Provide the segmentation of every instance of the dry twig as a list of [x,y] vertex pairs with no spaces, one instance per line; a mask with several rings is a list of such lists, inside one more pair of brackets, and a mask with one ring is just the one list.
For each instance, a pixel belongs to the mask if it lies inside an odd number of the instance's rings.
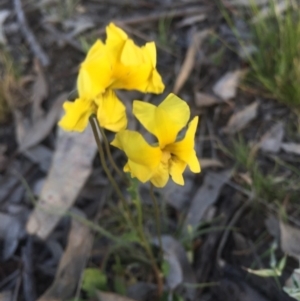
[[36,39],[27,22],[22,6],[21,0],[14,0],[14,7],[17,17],[18,22],[20,26],[21,31],[24,37],[28,43],[32,51],[36,57],[40,60],[41,64],[45,67],[49,65],[50,61],[48,56],[41,47],[37,40]]

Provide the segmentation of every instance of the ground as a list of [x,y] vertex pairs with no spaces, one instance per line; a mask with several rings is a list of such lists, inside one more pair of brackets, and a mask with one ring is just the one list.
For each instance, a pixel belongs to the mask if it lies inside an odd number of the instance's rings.
[[[177,0],[155,1],[100,1],[92,0],[36,1],[5,0],[0,3],[1,72],[0,97],[0,215],[1,262],[0,267],[0,300],[83,300],[127,300],[123,295],[134,300],[157,300],[157,281],[147,254],[128,226],[124,204],[105,175],[91,130],[82,134],[66,133],[56,125],[63,113],[62,104],[65,99],[73,100],[76,96],[76,80],[79,66],[91,44],[98,38],[105,40],[105,28],[111,21],[124,29],[140,46],[149,41],[155,41],[157,46],[157,67],[166,86],[164,94],[158,95],[123,90],[118,92],[130,112],[132,101],[138,98],[158,105],[171,91],[189,103],[192,116],[200,116],[195,142],[195,147],[202,169],[200,174],[185,173],[185,186],[179,186],[170,181],[166,187],[154,190],[160,209],[159,219],[161,224],[163,252],[161,257],[156,236],[156,225],[148,183],[139,186],[144,212],[144,229],[164,278],[164,292],[160,300],[280,301],[295,300],[284,292],[283,287],[291,287],[287,280],[298,266],[300,233],[298,196],[299,192],[300,140],[298,107],[287,105],[248,76],[252,66],[241,54],[241,45],[246,41],[251,41],[252,33],[248,22],[243,13],[246,7],[235,5],[244,1],[184,1]],[[119,176],[111,171],[133,214],[137,214],[131,193]],[[126,161],[122,152],[111,147],[114,160],[121,168]],[[144,132],[133,116],[129,114],[129,127]],[[110,142],[114,135],[107,131],[107,137]],[[243,34],[237,37],[235,29]]]

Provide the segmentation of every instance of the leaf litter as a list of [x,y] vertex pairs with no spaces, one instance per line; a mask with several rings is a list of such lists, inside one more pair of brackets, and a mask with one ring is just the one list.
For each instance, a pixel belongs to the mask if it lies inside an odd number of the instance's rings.
[[[166,283],[174,295],[168,297],[179,298],[177,294],[186,282],[201,286],[199,279],[212,281],[205,290],[187,287],[198,294],[194,297],[217,301],[250,300],[288,300],[261,296],[260,286],[252,286],[244,279],[237,279],[226,274],[225,279],[217,276],[219,267],[215,263],[216,259],[214,255],[219,237],[213,227],[224,214],[224,195],[229,197],[225,207],[230,207],[235,196],[249,192],[236,182],[231,164],[213,139],[215,134],[227,147],[228,137],[218,137],[220,120],[225,116],[226,120],[233,107],[235,110],[224,131],[234,135],[242,130],[248,143],[253,119],[263,122],[257,112],[267,100],[257,102],[253,96],[238,88],[243,75],[242,64],[238,64],[226,53],[221,68],[213,66],[205,60],[201,60],[201,68],[197,69],[199,52],[205,56],[211,54],[208,45],[220,46],[208,35],[204,43],[194,40],[185,46],[187,32],[193,30],[200,35],[211,27],[211,15],[216,14],[213,25],[217,33],[223,24],[213,5],[195,5],[188,2],[166,2],[158,10],[150,4],[140,3],[126,3],[127,17],[120,20],[125,24],[139,26],[140,40],[152,40],[157,37],[155,26],[161,21],[170,37],[170,45],[158,48],[158,66],[160,70],[173,70],[174,57],[182,59],[180,73],[175,75],[170,71],[168,75],[167,89],[173,87],[189,100],[194,98],[194,103],[210,122],[209,136],[201,135],[202,143],[200,160],[202,168],[200,176],[192,177],[185,175],[186,185],[173,187],[163,197],[167,202],[168,226],[174,229],[174,224],[181,223],[185,239],[189,235],[191,227],[199,230],[192,239],[187,253],[179,237],[170,236],[165,248],[165,255],[174,272],[165,276]],[[64,299],[57,291],[64,291],[72,297],[80,282],[79,278],[87,262],[93,266],[95,258],[89,252],[90,230],[83,225],[74,226],[73,219],[68,241],[60,236],[59,231],[68,232],[63,216],[78,199],[86,212],[94,211],[96,201],[101,193],[101,188],[95,193],[86,193],[82,198],[81,189],[93,170],[96,147],[91,135],[85,138],[83,146],[75,136],[53,131],[61,111],[55,99],[64,91],[70,91],[69,77],[75,73],[82,58],[82,45],[103,33],[103,26],[122,11],[124,3],[113,7],[108,2],[104,4],[93,1],[79,2],[70,11],[73,15],[69,20],[79,20],[83,11],[87,21],[69,23],[66,27],[58,17],[51,25],[56,32],[34,27],[30,28],[51,59],[51,69],[36,69],[30,96],[19,98],[27,101],[31,98],[31,110],[29,114],[22,106],[18,107],[16,121],[20,151],[17,160],[31,161],[29,175],[24,168],[21,172],[31,188],[40,180],[40,188],[34,190],[39,200],[27,223],[27,228],[42,239],[38,244],[57,244],[59,251],[55,257],[55,263],[61,258],[60,265],[50,264],[49,275],[57,271],[53,284],[41,289],[39,279],[35,279],[40,296],[53,300]],[[260,141],[263,152],[282,151],[299,156],[298,143],[282,132],[281,125],[275,128],[279,119],[285,128],[288,116],[280,116],[272,104],[271,109],[275,112],[275,125],[268,130]],[[5,192],[0,211],[12,200],[31,206],[27,198],[14,193],[20,185],[17,180],[8,185],[1,186],[0,195]],[[241,230],[247,240],[256,240],[255,233],[261,231],[258,218],[254,217],[255,223],[241,217]],[[57,28],[67,28],[68,33],[64,33],[63,39],[74,51],[52,44],[51,40],[57,40]],[[224,248],[223,257],[235,267],[241,256],[236,256],[232,261],[234,245],[227,243]],[[132,286],[155,291],[155,286],[150,278],[143,282],[134,277]],[[2,138],[0,124],[0,141],[5,147],[2,153],[5,161],[10,158],[13,147]],[[35,4],[22,7],[31,25],[39,18],[39,13],[32,17],[31,9],[36,9]],[[18,252],[19,237],[12,240],[7,252],[13,260]],[[122,296],[106,292],[99,292],[97,297],[106,300],[127,300]],[[248,1],[236,0],[225,3],[233,14],[239,5],[249,5]],[[20,34],[15,32],[12,38],[7,35],[9,47],[19,47],[13,40],[20,40]],[[203,269],[196,265],[198,255],[209,264]],[[282,245],[295,256],[297,249],[289,242]],[[20,57],[26,62],[26,68],[32,57],[25,51]],[[246,186],[252,188],[255,178],[245,178]],[[197,278],[186,281],[185,276],[186,269]],[[99,246],[92,251],[98,254],[103,247],[102,240],[98,240]],[[52,108],[46,110],[43,103],[52,99]],[[260,257],[263,251],[259,247],[251,255]],[[23,294],[22,289],[15,285],[16,296]],[[40,10],[43,20],[47,19],[47,10]],[[37,56],[31,45],[22,45]],[[38,218],[39,227],[33,227],[32,221]],[[283,233],[283,242],[289,241],[288,234]],[[259,154],[258,162],[265,164],[264,158]],[[185,258],[185,265],[180,261],[181,255]],[[43,271],[47,271],[47,264],[43,263]],[[104,205],[102,214],[109,210]],[[246,224],[250,234],[242,227]],[[28,239],[21,236],[27,246]],[[138,294],[132,298],[140,301]],[[265,241],[263,246],[268,247],[269,242]],[[212,142],[214,151],[209,152]],[[260,6],[266,1],[257,1]],[[96,265],[100,270],[101,260]],[[41,177],[40,170],[47,175]],[[61,103],[68,97],[62,96]],[[201,87],[206,87],[199,91],[199,80]],[[102,167],[97,167],[102,175]],[[247,170],[239,173],[247,175]],[[191,262],[190,254],[195,255]],[[81,239],[80,246],[75,244]],[[236,70],[231,73],[224,70]],[[207,171],[211,167],[215,172]],[[107,269],[103,273],[111,274]],[[223,287],[220,292],[216,287]],[[245,212],[242,217],[248,218]],[[168,52],[160,50],[168,48]],[[187,214],[184,220],[184,210]]]

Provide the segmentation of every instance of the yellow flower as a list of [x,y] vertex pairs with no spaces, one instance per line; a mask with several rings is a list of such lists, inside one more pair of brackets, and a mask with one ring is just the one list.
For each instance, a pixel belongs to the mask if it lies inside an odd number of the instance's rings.
[[117,133],[115,138],[111,144],[124,151],[128,159],[123,171],[130,172],[132,177],[136,177],[143,183],[149,180],[157,187],[162,187],[166,185],[170,174],[175,184],[184,185],[184,180],[182,175],[187,165],[192,172],[196,173],[200,172],[200,165],[194,149],[194,139],[199,117],[195,117],[189,124],[183,139],[178,140],[178,134],[187,124],[190,117],[190,111],[188,105],[174,94],[171,94],[157,107],[151,104],[139,101],[134,101],[133,106],[133,113],[146,129],[158,139],[158,146],[149,145],[140,133],[128,130],[123,130]]
[[91,112],[96,113],[99,123],[103,127],[116,132],[122,129],[126,128],[127,122],[125,108],[124,104],[119,100],[113,90],[115,89],[136,90],[143,92],[162,93],[164,89],[164,85],[161,78],[156,69],[156,50],[154,42],[147,43],[142,47],[138,47],[127,35],[123,30],[111,23],[106,28],[107,35],[106,44],[99,40],[94,43],[80,67],[77,83],[79,98],[74,103],[70,102],[65,102],[64,107],[66,113],[58,124],[66,130],[83,131],[87,124]]

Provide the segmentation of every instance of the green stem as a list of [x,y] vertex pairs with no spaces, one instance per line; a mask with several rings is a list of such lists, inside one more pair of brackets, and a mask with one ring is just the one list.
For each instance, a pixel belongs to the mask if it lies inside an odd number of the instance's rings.
[[162,247],[161,232],[161,227],[160,212],[157,200],[154,193],[154,187],[152,183],[150,183],[150,195],[153,203],[155,214],[156,225],[157,229],[158,240],[159,242],[160,254],[161,256],[163,251]]
[[124,177],[124,173],[119,169],[115,163],[114,159],[113,158],[110,150],[110,146],[104,131],[102,127],[99,124],[97,119],[95,118],[94,120],[96,121],[97,125],[102,136],[105,147],[106,152],[109,160],[111,164],[115,170],[119,175],[121,178],[126,180],[127,183],[127,179]]
[[[105,158],[104,151],[99,137],[97,128],[94,121],[95,119],[92,115],[89,119],[93,132],[97,145],[101,162],[103,168],[109,180],[113,186],[124,207],[127,212],[131,226],[134,230],[133,218],[129,209],[129,207],[120,190],[109,169],[106,163]],[[97,120],[96,123],[97,125]]]
[[138,196],[138,193],[136,193],[136,197],[134,201],[135,206],[136,205],[138,216],[138,233],[140,237],[141,242],[147,253],[151,262],[152,267],[157,281],[158,291],[158,296],[160,297],[162,293],[163,285],[163,283],[161,273],[154,256],[150,245],[148,240],[145,235],[143,227],[143,213],[141,203],[141,201]]

